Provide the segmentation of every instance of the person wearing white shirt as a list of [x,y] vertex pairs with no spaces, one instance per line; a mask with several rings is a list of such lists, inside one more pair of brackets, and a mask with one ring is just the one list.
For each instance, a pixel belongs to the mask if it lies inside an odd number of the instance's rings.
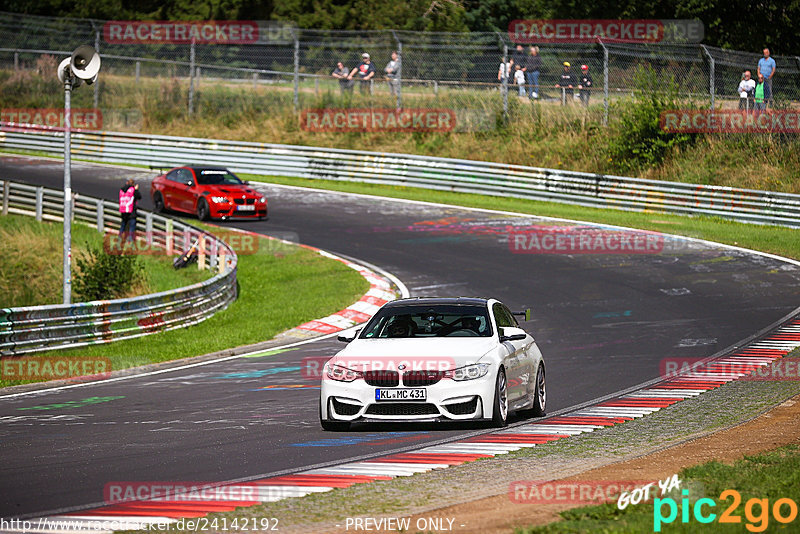
[[753,109],[754,98],[756,83],[751,77],[751,72],[748,70],[743,73],[741,81],[737,89],[740,97],[739,104],[739,110],[746,110],[748,111]]
[[520,65],[518,64],[514,73],[514,82],[517,84],[519,92],[519,96],[525,96],[525,74],[522,70]]

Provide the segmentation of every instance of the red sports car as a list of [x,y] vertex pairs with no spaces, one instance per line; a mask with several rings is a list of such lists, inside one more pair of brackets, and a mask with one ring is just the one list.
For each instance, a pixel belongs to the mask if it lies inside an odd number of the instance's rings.
[[151,197],[157,212],[169,210],[196,214],[200,220],[215,218],[225,219],[234,217],[255,218],[262,219],[267,217],[267,199],[262,195],[251,188],[225,167],[186,166],[173,169],[153,180],[151,186]]

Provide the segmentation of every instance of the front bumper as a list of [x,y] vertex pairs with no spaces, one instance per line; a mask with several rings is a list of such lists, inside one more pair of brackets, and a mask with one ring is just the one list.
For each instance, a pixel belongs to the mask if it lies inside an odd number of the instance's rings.
[[391,389],[425,389],[427,398],[423,401],[412,400],[398,401],[375,401],[375,391],[381,387],[369,385],[362,378],[351,382],[340,382],[329,379],[323,379],[321,390],[321,418],[331,421],[363,422],[374,421],[398,422],[451,421],[486,420],[492,417],[494,394],[494,374],[490,373],[479,379],[459,382],[451,379],[443,379],[435,384],[427,386],[399,386]]

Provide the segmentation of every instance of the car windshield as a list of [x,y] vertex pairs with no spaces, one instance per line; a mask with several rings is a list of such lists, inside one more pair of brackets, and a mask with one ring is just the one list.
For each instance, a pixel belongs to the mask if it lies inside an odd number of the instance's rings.
[[195,174],[197,175],[198,183],[201,185],[242,185],[243,183],[236,175],[226,169],[195,169]]
[[474,305],[409,305],[407,306],[391,306],[382,309],[372,318],[360,334],[361,339],[386,338],[464,337],[489,337],[493,334],[486,307]]

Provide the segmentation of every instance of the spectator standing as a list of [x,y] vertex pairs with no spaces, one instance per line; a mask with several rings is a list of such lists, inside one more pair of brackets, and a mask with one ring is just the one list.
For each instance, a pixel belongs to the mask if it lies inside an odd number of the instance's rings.
[[376,72],[375,66],[371,63],[371,59],[369,53],[362,53],[362,62],[349,73],[348,80],[352,80],[354,76],[358,75],[358,80],[361,82],[360,91],[363,94],[369,91],[370,84]]
[[774,59],[770,57],[770,50],[764,47],[763,56],[758,63],[758,73],[764,75],[764,101],[765,105],[772,105],[773,87],[772,80],[776,70],[776,63]]
[[521,97],[525,96],[525,75],[520,65],[518,63],[515,67],[514,77],[514,81],[518,86],[519,96]]
[[562,104],[565,105],[569,103],[573,96],[573,90],[576,84],[575,78],[574,77],[570,70],[571,66],[569,62],[563,62],[563,70],[560,76],[559,83],[554,87],[562,89]]
[[330,75],[339,80],[340,90],[343,93],[349,90],[352,90],[352,82],[348,78],[349,71],[345,68],[342,62],[338,62],[336,67]]
[[766,85],[765,83],[765,79],[762,73],[758,72],[758,82],[756,85],[754,92],[754,98],[755,104],[754,108],[755,112],[755,115],[759,115],[763,111],[766,109],[765,90]]
[[508,80],[513,70],[514,60],[510,59],[506,62],[502,61],[506,58],[501,58],[501,62],[499,67],[497,79],[502,84]]
[[515,50],[512,54],[512,58],[515,65],[519,65],[524,68],[525,54],[523,45],[517,44]]
[[119,209],[121,221],[119,236],[121,240],[133,241],[135,236],[136,225],[137,205],[142,196],[138,189],[138,184],[134,184],[134,179],[128,179],[119,192]]
[[593,81],[588,69],[588,65],[584,64],[581,67],[581,76],[578,84],[579,94],[581,102],[584,106],[588,106],[592,88],[593,86]]
[[395,97],[398,93],[400,76],[401,74],[401,60],[396,50],[391,53],[391,59],[387,64],[384,70],[387,78],[391,94]]
[[538,99],[539,85],[539,76],[541,68],[541,58],[539,55],[539,48],[535,46],[530,47],[530,52],[525,61],[525,67],[524,69],[529,89],[529,93],[528,94],[531,99]]
[[743,73],[741,81],[737,89],[740,97],[738,110],[744,110],[748,112],[753,109],[754,95],[756,86],[756,82],[751,77],[751,72],[748,70]]

